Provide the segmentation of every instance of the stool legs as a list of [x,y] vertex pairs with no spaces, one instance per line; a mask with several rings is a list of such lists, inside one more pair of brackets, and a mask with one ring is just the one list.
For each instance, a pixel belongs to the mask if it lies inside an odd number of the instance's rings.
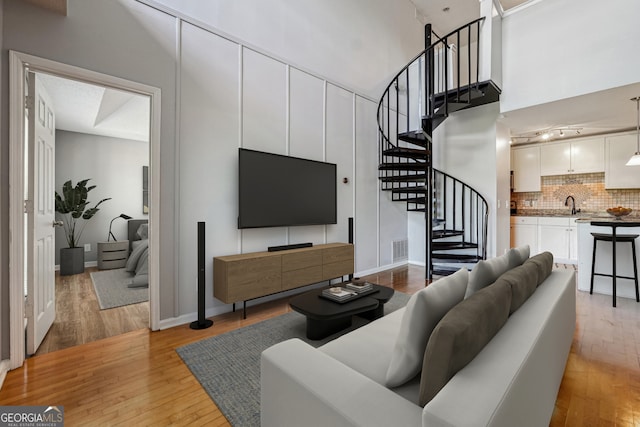
[[[636,301],[640,303],[640,290],[638,272],[636,249],[635,241],[638,235],[622,235],[618,236],[614,233],[610,235],[595,233],[591,233],[594,237],[592,259],[590,287],[590,294],[593,294],[594,284],[594,279],[596,275],[610,277],[612,280],[612,306],[616,308],[617,286],[617,277],[634,281]],[[632,261],[634,277],[622,276],[618,276],[617,271],[617,243],[631,243]],[[612,245],[611,253],[612,257],[611,268],[611,274],[601,273],[596,273],[595,269],[597,246],[598,240],[605,241],[610,241]]]
[[616,276],[617,278],[616,266],[617,262],[616,261],[616,232],[615,228],[613,228],[612,249],[612,285],[613,303],[613,307],[616,307]]
[[635,285],[636,297],[636,301],[640,303],[640,295],[638,279],[637,264],[636,253],[635,240],[633,240],[632,243],[632,256],[634,272]]
[[595,271],[595,261],[596,253],[597,241],[595,238],[593,244],[592,266],[591,275],[590,290],[590,294],[593,294],[594,281]]

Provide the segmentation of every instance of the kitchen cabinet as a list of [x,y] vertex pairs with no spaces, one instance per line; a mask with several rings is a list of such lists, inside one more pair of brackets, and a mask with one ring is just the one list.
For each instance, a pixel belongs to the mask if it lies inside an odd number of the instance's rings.
[[640,188],[640,166],[626,166],[626,163],[629,159],[637,150],[636,132],[631,133],[622,134],[605,138],[605,189],[635,189]]
[[575,222],[575,218],[555,217],[540,217],[538,220],[538,248],[539,252],[550,251],[554,256],[554,262],[573,263],[577,263],[577,226]]
[[511,247],[521,247],[519,246],[529,245],[530,249],[530,255],[534,255],[538,253],[538,217],[511,216]]
[[532,146],[534,147],[512,148],[512,155],[513,185],[513,191],[518,192],[534,192],[541,191],[540,166],[540,146]]
[[604,140],[603,136],[596,138],[582,139],[568,142],[543,144],[540,148],[540,172],[541,176],[604,172],[605,168],[604,153],[605,155]]

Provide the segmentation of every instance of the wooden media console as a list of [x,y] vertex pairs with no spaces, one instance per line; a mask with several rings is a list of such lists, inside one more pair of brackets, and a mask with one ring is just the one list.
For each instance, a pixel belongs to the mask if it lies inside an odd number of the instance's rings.
[[244,302],[246,317],[246,301],[257,298],[313,284],[347,275],[354,274],[354,250],[352,244],[341,243],[320,244],[312,247],[270,252],[260,252],[214,257],[214,297],[227,304],[239,302]]

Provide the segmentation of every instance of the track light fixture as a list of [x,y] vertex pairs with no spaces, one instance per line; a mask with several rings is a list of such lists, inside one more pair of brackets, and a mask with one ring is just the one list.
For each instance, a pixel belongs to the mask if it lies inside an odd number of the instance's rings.
[[636,151],[626,164],[626,166],[640,166],[640,97],[635,97],[630,100],[636,102],[637,116],[637,123],[636,134],[637,144]]

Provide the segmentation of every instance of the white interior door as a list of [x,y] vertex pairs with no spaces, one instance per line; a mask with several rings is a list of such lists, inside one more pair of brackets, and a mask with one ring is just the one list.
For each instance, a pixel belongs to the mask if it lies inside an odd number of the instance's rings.
[[35,353],[55,319],[55,290],[54,253],[55,247],[54,234],[55,220],[54,197],[55,173],[55,115],[52,103],[43,86],[39,81],[36,74],[29,72],[28,77],[28,100],[27,104],[29,123],[28,137],[27,222],[27,302],[26,306],[27,328],[27,354],[31,355]]

